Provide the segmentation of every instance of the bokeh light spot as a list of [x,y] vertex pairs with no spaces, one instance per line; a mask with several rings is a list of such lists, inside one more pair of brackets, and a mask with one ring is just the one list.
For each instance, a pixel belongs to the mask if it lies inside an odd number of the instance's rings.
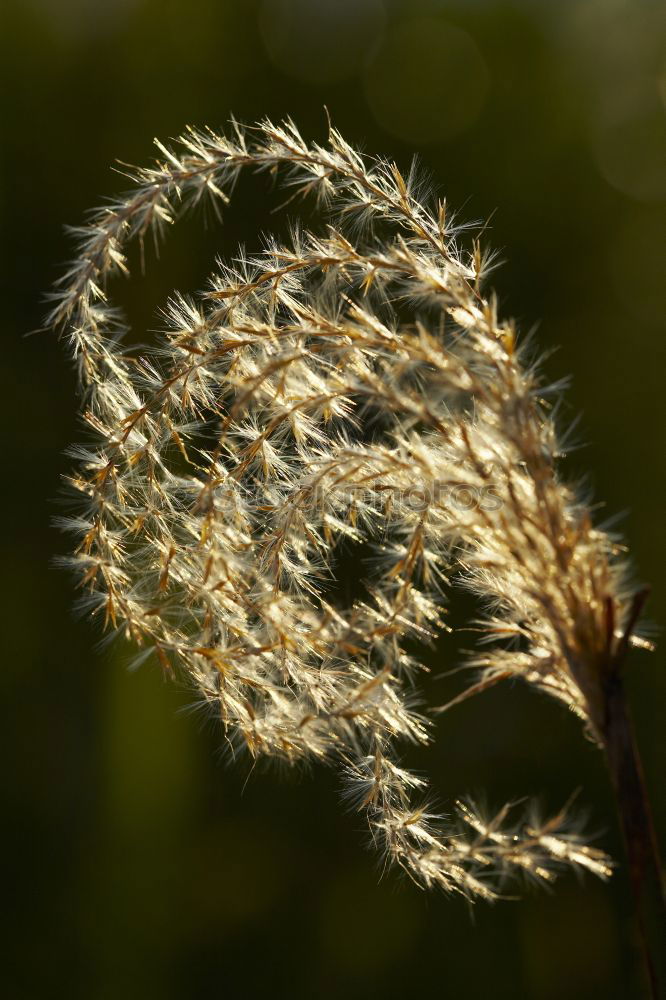
[[386,13],[380,0],[286,0],[264,0],[260,11],[259,24],[266,49],[273,63],[284,73],[308,83],[334,83],[353,77],[359,70],[370,49],[383,32]]
[[659,107],[653,113],[647,112],[633,116],[604,129],[591,141],[599,170],[609,183],[624,194],[639,201],[648,202],[658,202],[666,199],[666,117]]
[[472,125],[481,111],[488,91],[489,75],[485,60],[470,33],[436,18],[416,18],[396,24],[376,51],[367,70],[365,81],[366,99],[380,125],[393,135],[413,143],[437,141],[451,137]]
[[42,17],[51,31],[67,42],[76,44],[98,38],[104,38],[110,34],[123,30],[136,9],[142,6],[144,0],[23,0],[38,16]]

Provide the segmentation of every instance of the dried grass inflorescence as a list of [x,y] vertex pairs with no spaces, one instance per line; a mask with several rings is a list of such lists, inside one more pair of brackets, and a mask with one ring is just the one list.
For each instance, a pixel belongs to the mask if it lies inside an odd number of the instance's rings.
[[[431,641],[443,626],[442,594],[450,578],[473,590],[490,610],[481,627],[488,642],[471,664],[481,675],[472,689],[517,676],[567,704],[597,740],[603,732],[603,673],[617,646],[626,642],[630,607],[613,544],[557,474],[558,440],[535,371],[522,363],[513,325],[498,318],[495,300],[481,291],[488,261],[475,242],[466,253],[442,203],[432,203],[390,162],[362,157],[331,127],[326,145],[306,144],[291,121],[278,127],[267,121],[249,130],[234,125],[230,137],[191,129],[151,168],[135,171],[133,191],[97,212],[80,232],[79,253],[59,286],[50,323],[65,333],[79,367],[86,421],[98,443],[75,451],[80,464],[72,483],[81,500],[81,516],[69,521],[79,540],[72,561],[87,588],[87,609],[140,646],[138,661],[154,653],[166,670],[187,678],[222,720],[229,740],[255,757],[338,760],[382,850],[420,884],[492,899],[503,876],[520,872],[544,881],[569,865],[608,876],[609,860],[569,831],[565,815],[542,823],[531,817],[506,829],[507,809],[488,821],[462,802],[447,822],[430,811],[423,780],[399,765],[396,743],[429,740],[429,722],[414,709],[415,641]],[[220,267],[203,295],[172,297],[167,309],[168,329],[157,347],[137,353],[122,349],[123,319],[107,298],[107,278],[126,270],[124,245],[162,230],[188,201],[226,202],[239,172],[245,167],[282,176],[294,193],[315,195],[328,220],[319,233],[295,231],[289,246],[271,240],[262,254]],[[374,558],[366,596],[343,609],[332,588],[341,538],[371,546]],[[463,483],[472,491],[492,487],[493,504],[461,504],[443,486]]]

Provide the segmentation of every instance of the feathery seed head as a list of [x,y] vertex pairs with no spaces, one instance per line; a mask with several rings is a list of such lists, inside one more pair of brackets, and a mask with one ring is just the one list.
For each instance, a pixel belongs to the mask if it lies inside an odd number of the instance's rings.
[[[233,122],[230,136],[190,129],[151,167],[131,172],[134,188],[76,230],[79,254],[59,283],[49,322],[65,334],[80,374],[84,414],[98,445],[74,451],[78,469],[70,481],[80,498],[80,515],[67,523],[79,540],[72,561],[87,591],[86,609],[139,646],[138,660],[153,652],[165,669],[185,676],[220,717],[232,742],[255,756],[340,761],[355,805],[367,812],[376,843],[420,884],[492,899],[494,876],[524,872],[542,881],[569,865],[608,875],[610,862],[566,831],[565,817],[506,825],[508,809],[487,820],[468,804],[457,804],[456,820],[445,822],[423,804],[423,781],[396,764],[396,742],[429,740],[429,725],[413,706],[413,639],[430,642],[444,626],[443,591],[452,575],[480,596],[490,611],[481,625],[485,642],[470,664],[480,673],[469,693],[517,676],[562,701],[580,716],[593,739],[602,733],[604,666],[626,636],[630,608],[615,547],[558,475],[558,440],[535,373],[523,364],[514,326],[498,317],[495,298],[482,293],[482,281],[494,261],[476,245],[466,253],[444,204],[425,200],[414,171],[405,179],[394,163],[362,157],[331,127],[327,144],[307,144],[291,121],[245,129]],[[165,332],[156,348],[135,356],[121,347],[122,317],[107,301],[108,278],[127,270],[124,247],[134,238],[158,237],[188,202],[226,203],[242,168],[279,174],[296,195],[313,194],[327,214],[320,232],[295,231],[288,246],[270,238],[263,253],[219,266],[202,296],[174,295],[164,309]],[[337,547],[343,538],[371,545],[373,573],[365,596],[344,609],[331,593]]]

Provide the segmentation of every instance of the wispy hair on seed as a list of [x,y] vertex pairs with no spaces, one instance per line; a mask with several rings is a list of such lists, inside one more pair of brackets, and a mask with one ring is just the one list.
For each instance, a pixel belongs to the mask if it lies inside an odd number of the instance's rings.
[[[430,712],[417,712],[414,691],[421,667],[414,655],[415,641],[430,643],[444,626],[443,594],[453,581],[474,591],[486,610],[470,693],[515,677],[556,698],[578,716],[589,737],[601,743],[604,731],[604,670],[621,644],[629,642],[635,620],[617,544],[594,524],[588,508],[560,476],[558,435],[536,368],[524,361],[514,325],[498,316],[496,299],[482,284],[493,259],[473,240],[468,250],[443,201],[431,200],[390,161],[362,156],[332,127],[325,144],[306,143],[292,122],[233,126],[228,135],[191,128],[150,167],[132,172],[133,190],[97,211],[78,232],[79,252],[58,285],[49,322],[65,336],[79,370],[84,416],[95,443],[76,450],[77,470],[70,479],[80,507],[70,526],[78,541],[71,560],[87,593],[87,610],[136,644],[138,661],[154,654],[165,670],[186,678],[221,720],[230,741],[253,756],[338,763],[356,807],[366,813],[377,847],[421,885],[492,900],[506,877],[523,874],[543,883],[571,866],[608,877],[612,863],[571,829],[569,816],[512,818],[516,809],[484,816],[461,801],[447,820],[433,813],[425,781],[399,764],[400,744],[430,740]],[[269,239],[263,252],[219,265],[202,295],[174,294],[164,310],[166,329],[154,349],[124,350],[122,316],[108,299],[108,279],[127,271],[126,248],[131,240],[159,239],[187,204],[225,205],[243,168],[278,176],[291,195],[314,195],[324,219],[316,231],[294,229],[290,242]],[[344,538],[373,548],[367,595],[344,608],[333,591],[338,546]],[[441,483],[494,489],[493,506],[456,504]],[[410,501],[416,484],[424,502]]]

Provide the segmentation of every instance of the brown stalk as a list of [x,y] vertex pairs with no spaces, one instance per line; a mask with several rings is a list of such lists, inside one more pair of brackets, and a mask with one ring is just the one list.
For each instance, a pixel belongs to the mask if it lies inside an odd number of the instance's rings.
[[[639,943],[651,997],[656,1000],[665,995],[660,991],[666,987],[665,964],[663,945],[666,940],[666,897],[662,862],[641,760],[624,686],[622,671],[632,631],[648,595],[648,589],[635,594],[628,623],[614,651],[610,645],[603,685],[604,709],[603,742],[614,791],[621,829],[626,851]],[[608,634],[613,635],[614,609],[610,599],[607,604]]]

